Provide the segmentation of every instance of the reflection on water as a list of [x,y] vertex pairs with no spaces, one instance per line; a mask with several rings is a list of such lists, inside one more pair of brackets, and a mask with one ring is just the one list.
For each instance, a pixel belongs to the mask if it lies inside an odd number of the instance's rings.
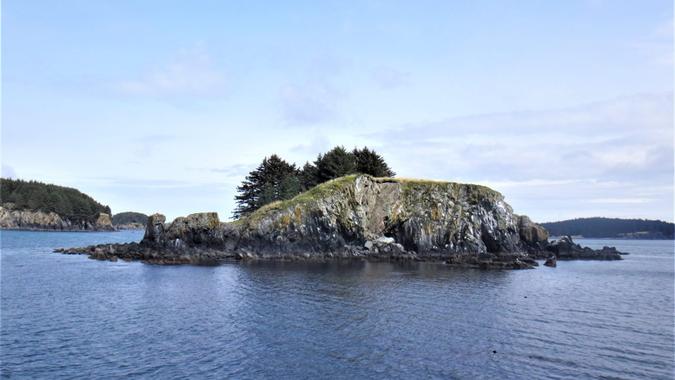
[[487,271],[456,269],[429,263],[372,263],[364,262],[298,263],[263,262],[214,266],[158,266],[121,262],[99,262],[80,256],[50,254],[51,248],[114,241],[139,240],[139,232],[114,233],[58,233],[2,232],[2,375],[29,378],[153,377],[158,378],[429,378],[570,378],[574,377],[671,378],[673,369],[673,242],[656,241],[584,241],[589,245],[615,245],[632,253],[622,262],[563,262],[557,267],[522,271]]

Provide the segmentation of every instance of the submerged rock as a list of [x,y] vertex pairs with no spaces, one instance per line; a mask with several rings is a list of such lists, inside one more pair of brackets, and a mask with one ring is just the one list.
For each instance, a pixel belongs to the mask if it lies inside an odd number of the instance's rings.
[[552,267],[556,267],[557,265],[557,259],[555,255],[553,255],[546,259],[546,260],[544,264],[546,266]]
[[69,252],[86,253],[95,258],[107,259],[112,256],[158,263],[172,263],[214,261],[234,258],[244,260],[272,259],[293,260],[369,259],[386,260],[420,260],[444,262],[449,265],[483,268],[526,269],[537,265],[534,253],[546,251],[548,232],[525,217],[515,215],[500,193],[483,186],[443,182],[372,177],[365,175],[352,175],[326,182],[290,200],[272,203],[234,222],[221,224],[216,213],[198,213],[175,219],[172,223],[166,223],[164,215],[156,214],[148,218],[145,235],[141,243],[128,245],[111,245],[63,250]]

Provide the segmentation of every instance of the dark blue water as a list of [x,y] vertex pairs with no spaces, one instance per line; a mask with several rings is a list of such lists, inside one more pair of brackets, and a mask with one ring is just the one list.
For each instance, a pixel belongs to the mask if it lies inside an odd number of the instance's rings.
[[582,241],[591,246],[610,244],[632,253],[622,262],[561,262],[557,268],[516,271],[457,270],[430,264],[393,265],[388,263],[318,264],[227,264],[219,266],[155,266],[138,263],[93,261],[85,257],[49,253],[54,247],[86,245],[101,242],[139,240],[140,232],[96,233],[56,233],[3,231],[1,265],[1,363],[3,378],[216,378],[498,378],[620,378],[667,379],[673,378],[674,280],[673,242],[669,241]]

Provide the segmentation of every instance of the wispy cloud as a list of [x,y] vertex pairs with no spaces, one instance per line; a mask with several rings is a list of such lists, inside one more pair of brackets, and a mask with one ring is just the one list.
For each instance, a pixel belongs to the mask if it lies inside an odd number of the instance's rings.
[[320,56],[313,59],[302,74],[300,79],[283,85],[280,89],[279,96],[283,118],[288,125],[297,126],[308,126],[333,121],[340,116],[340,106],[347,93],[338,86],[337,80],[342,72],[344,63],[341,59],[331,56]]
[[291,148],[291,152],[301,154],[306,157],[312,158],[320,153],[328,151],[331,147],[330,141],[327,137],[323,135],[319,135],[311,139],[309,143],[301,144],[295,146]]
[[632,43],[631,46],[650,61],[652,64],[672,66],[674,62],[674,53],[673,42],[674,24],[672,18],[655,27],[640,40]]
[[137,79],[123,81],[117,85],[118,90],[129,95],[136,95],[162,97],[191,96],[220,96],[224,95],[227,83],[225,74],[217,68],[209,54],[201,47],[181,51],[170,63],[154,69]]
[[641,204],[648,203],[654,201],[654,199],[646,198],[642,198],[629,197],[625,198],[602,198],[592,199],[588,200],[589,203],[610,204]]
[[217,168],[213,168],[209,169],[211,172],[216,173],[220,176],[225,180],[236,180],[240,179],[254,169],[254,166],[246,164],[235,164],[231,165]]
[[151,156],[155,154],[158,149],[165,143],[173,141],[177,139],[177,136],[169,134],[151,134],[132,139],[132,143],[136,146],[134,153],[138,159],[146,158]]
[[1,167],[1,176],[4,178],[10,178],[14,179],[17,178],[17,174],[15,170],[12,166],[6,164],[2,164]]
[[389,90],[404,87],[410,84],[410,73],[398,70],[392,67],[386,66],[380,66],[371,70],[371,77],[375,83],[380,89]]
[[330,85],[326,83],[314,82],[310,82],[302,84],[290,84],[282,87],[280,94],[284,119],[289,125],[307,125],[316,124],[332,120],[338,115],[337,104],[340,98],[340,92]]

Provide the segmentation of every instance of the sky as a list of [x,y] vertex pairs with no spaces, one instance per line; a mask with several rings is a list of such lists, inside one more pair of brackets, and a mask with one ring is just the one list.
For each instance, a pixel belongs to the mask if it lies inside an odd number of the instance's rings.
[[2,177],[31,179],[77,188],[117,211],[161,212],[170,219],[196,212],[217,211],[223,221],[231,217],[237,185],[264,157],[275,153],[299,166],[338,144],[349,148],[369,146],[381,154],[399,176],[484,184],[501,192],[514,211],[541,222],[591,216],[652,218],[673,221],[673,1],[526,1],[149,1],[61,1],[3,0],[2,5]]

